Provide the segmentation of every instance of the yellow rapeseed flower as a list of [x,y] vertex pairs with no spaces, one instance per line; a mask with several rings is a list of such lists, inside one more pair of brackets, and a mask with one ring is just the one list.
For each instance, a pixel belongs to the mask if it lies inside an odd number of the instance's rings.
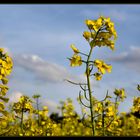
[[99,73],[94,73],[95,79],[98,81],[102,79],[102,75]]
[[98,60],[98,59],[94,61],[94,65],[99,69],[97,70],[103,74],[105,74],[105,70],[102,64],[103,64],[103,61],[102,60]]
[[111,65],[107,65],[103,60],[99,60],[97,59],[94,61],[94,65],[99,69],[97,70],[103,74],[105,74],[106,71],[110,73],[112,69],[112,66]]
[[45,121],[43,121],[42,120],[41,125],[45,125]]
[[3,77],[2,74],[1,76],[0,74],[0,81]]
[[97,19],[96,23],[99,27],[100,26],[103,24],[103,21],[101,17]]
[[96,21],[95,19],[95,24],[93,26],[94,31],[95,30],[96,33],[103,24],[103,20],[102,17],[99,17]]
[[103,63],[103,66],[108,73],[111,73],[112,67],[111,65],[106,65],[108,64]]
[[140,85],[137,85],[137,88],[140,92]]
[[123,88],[121,89],[115,89],[114,94],[120,97],[121,100],[122,98],[122,101],[125,97],[126,99],[125,90]]
[[1,79],[3,84],[7,84],[8,83],[8,79],[4,77],[0,78]]
[[95,31],[96,33],[98,31],[101,26],[102,26],[103,22],[102,18],[100,18],[96,20],[86,20],[85,22],[89,29],[91,29]]
[[86,20],[85,22],[89,29],[93,29],[94,24],[95,26],[95,21],[93,20]]
[[0,74],[3,75],[5,75],[5,69],[3,68],[1,68]]
[[79,51],[75,46],[73,43],[70,47],[71,47],[74,52],[75,53],[79,53]]
[[104,68],[102,64],[102,66],[98,65],[97,67],[99,72],[102,72],[100,73],[105,74],[105,68]]
[[113,116],[114,114],[113,106],[109,106],[106,111],[106,115],[109,116]]
[[103,19],[105,20],[105,24],[107,27],[107,29],[114,37],[115,40],[117,38],[117,34],[115,28],[114,27],[114,23],[109,19],[111,18]]
[[19,136],[23,136],[23,134],[21,133],[19,133]]
[[43,112],[41,111],[39,111],[39,115],[43,115]]
[[72,58],[70,59],[71,63],[70,65],[71,67],[80,66],[82,65],[82,61],[81,56],[74,54]]
[[5,61],[2,61],[2,66],[6,68],[7,64]]
[[6,119],[5,121],[2,121],[1,124],[2,127],[6,127],[7,125]]
[[91,33],[87,31],[84,31],[83,36],[85,39],[89,41],[91,37]]
[[95,66],[96,65],[100,65],[101,66],[102,65],[102,61],[97,59],[94,61]]
[[48,107],[47,106],[43,106],[43,110],[46,111],[48,111]]

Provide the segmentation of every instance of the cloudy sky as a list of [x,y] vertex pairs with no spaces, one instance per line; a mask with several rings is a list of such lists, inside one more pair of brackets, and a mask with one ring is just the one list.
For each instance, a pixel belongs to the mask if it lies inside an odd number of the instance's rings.
[[112,73],[104,75],[102,81],[96,81],[92,78],[92,87],[94,91],[93,93],[97,99],[102,99],[108,89],[111,96],[115,88],[125,88],[127,95],[127,99],[120,106],[120,111],[128,111],[132,103],[133,96],[138,96],[139,94],[136,87],[140,80],[140,30],[139,26],[140,20],[140,5],[119,5],[108,5],[102,4],[98,5],[92,4],[53,4],[46,4],[38,5],[40,4],[20,5],[21,4],[13,5],[15,4],[8,5],[0,4],[0,45],[7,50],[13,59],[14,63],[13,71],[10,77],[9,85],[10,89],[7,95],[9,96],[11,101],[16,101],[22,94],[31,96],[36,93],[41,94],[41,102],[48,105],[51,111],[56,111],[56,106],[59,105],[59,100],[64,100],[69,97],[72,98],[77,111],[80,112],[79,105],[76,100],[80,88],[63,80],[66,78],[75,81],[84,81],[84,67],[78,67],[74,68],[70,67],[67,57],[71,57],[73,53],[70,47],[70,44],[75,44],[79,49],[85,53],[89,51],[89,47],[82,35],[83,31],[88,30],[84,22],[87,19],[97,19],[100,15],[104,15],[106,17],[110,17],[114,23],[118,34],[118,38],[115,46],[116,50],[113,52],[107,48],[95,48],[93,55],[93,58],[102,59],[113,66]]

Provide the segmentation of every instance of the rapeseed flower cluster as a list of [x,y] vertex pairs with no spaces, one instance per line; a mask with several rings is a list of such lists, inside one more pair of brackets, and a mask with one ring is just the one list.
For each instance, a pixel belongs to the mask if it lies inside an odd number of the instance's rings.
[[125,92],[124,88],[120,89],[115,89],[114,94],[119,97],[123,102],[124,98],[126,98]]
[[5,53],[3,48],[0,48],[0,78],[1,82],[0,87],[0,114],[2,115],[0,119],[0,123],[1,127],[2,127],[6,128],[8,123],[7,122],[8,118],[9,119],[9,121],[11,120],[10,117],[8,117],[8,113],[5,109],[5,104],[3,103],[7,103],[9,99],[5,97],[8,90],[9,89],[7,85],[8,84],[8,80],[7,76],[9,76],[11,72],[13,67],[13,63],[11,57],[7,55],[9,54]]
[[105,74],[106,70],[109,74],[110,72],[111,74],[112,66],[107,64],[102,60],[100,60],[96,59],[93,63],[94,63],[94,66],[96,66],[98,70],[98,72],[94,73],[94,75],[96,79],[97,80],[101,80],[103,74]]
[[[114,23],[112,22],[110,18],[106,18],[102,16],[101,16],[96,20],[86,20],[85,22],[87,26],[90,31],[85,31],[83,34],[84,37],[89,43],[90,41],[91,47],[99,46],[98,47],[104,46],[108,46],[111,50],[114,50],[115,41],[117,37],[117,35],[116,31],[114,27]],[[98,31],[98,35],[97,33]]]
[[[110,73],[112,70],[112,66],[99,59],[92,61],[91,57],[92,53],[94,47],[98,46],[99,47],[106,46],[113,50],[114,50],[114,44],[117,37],[116,31],[114,27],[114,23],[108,18],[101,16],[96,20],[86,20],[85,22],[89,30],[90,31],[84,31],[83,36],[90,45],[90,49],[88,54],[86,54],[77,49],[74,44],[70,46],[74,52],[73,56],[69,58],[71,67],[80,66],[84,63],[86,67],[85,74],[87,81],[84,83],[80,83],[70,82],[74,84],[79,85],[81,89],[79,92],[78,102],[80,103],[81,109],[81,115],[75,111],[75,107],[71,98],[67,98],[66,101],[60,101],[61,106],[58,106],[60,113],[52,113],[49,117],[50,109],[46,106],[40,106],[39,99],[41,96],[38,94],[31,96],[35,99],[35,103],[31,98],[27,96],[22,95],[17,102],[12,103],[8,106],[10,110],[9,112],[5,110],[4,102],[9,102],[7,98],[4,97],[8,91],[8,87],[7,85],[8,81],[7,77],[11,72],[13,66],[12,59],[8,55],[4,53],[4,49],[0,48],[0,79],[2,83],[0,85],[0,98],[3,102],[0,102],[0,112],[3,116],[0,116],[0,136],[140,136],[140,97],[134,97],[133,105],[129,113],[119,113],[118,109],[120,102],[124,101],[126,97],[125,88],[115,89],[113,93],[114,93],[115,97],[110,96],[107,91],[105,98],[101,100],[96,99],[92,94],[93,93],[90,80],[91,76],[95,76],[95,80],[101,80],[103,75],[107,72]],[[94,66],[98,71],[94,73]],[[138,91],[140,91],[140,85],[137,86]],[[86,60],[82,59],[86,56]],[[36,105],[35,107],[34,102]]]

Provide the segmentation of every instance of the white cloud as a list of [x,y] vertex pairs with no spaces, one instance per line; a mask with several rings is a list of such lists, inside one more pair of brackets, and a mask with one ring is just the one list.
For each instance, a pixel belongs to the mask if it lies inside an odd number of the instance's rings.
[[15,66],[18,66],[24,68],[24,69],[29,71],[33,73],[35,77],[36,80],[39,80],[43,82],[55,83],[59,83],[64,82],[64,79],[68,79],[72,81],[80,83],[84,83],[86,79],[86,77],[84,77],[84,75],[75,76],[77,75],[72,74],[64,67],[55,63],[48,62],[39,57],[40,56],[34,55],[30,55],[22,54],[24,55],[19,55],[15,57],[14,58]]
[[45,61],[38,56],[36,55],[29,55],[23,54],[23,55],[15,57],[15,59],[14,60],[16,65],[21,67],[34,73],[36,77],[36,79],[41,80],[47,82],[52,82],[56,83],[58,82],[62,82],[64,78],[67,78],[68,76],[67,70],[63,67],[54,63],[50,63],[46,61]]
[[135,71],[140,72],[140,47],[132,46],[131,46],[129,50],[127,51],[129,52],[123,52],[116,56],[111,57],[110,60],[111,61],[117,62],[122,64],[127,67]]
[[18,102],[20,97],[23,95],[24,95],[24,94],[18,91],[14,91],[16,92],[11,93],[8,95],[9,101],[9,103],[14,102]]

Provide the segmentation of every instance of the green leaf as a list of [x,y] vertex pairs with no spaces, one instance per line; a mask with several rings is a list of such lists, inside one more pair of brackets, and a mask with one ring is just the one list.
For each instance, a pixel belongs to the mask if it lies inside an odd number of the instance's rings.
[[3,78],[1,79],[3,84],[6,85],[8,83],[8,79],[7,78]]
[[137,88],[139,92],[140,90],[140,85],[137,85]]
[[3,110],[4,111],[1,111],[2,114],[6,116],[8,116],[8,112]]
[[0,109],[1,111],[4,110],[5,107],[3,103],[1,101],[0,104]]
[[107,98],[112,98],[112,97],[108,95],[108,96],[105,97]]
[[90,43],[91,48],[94,47],[94,41],[93,39]]
[[9,98],[7,98],[0,96],[0,99],[7,103],[9,100]]

